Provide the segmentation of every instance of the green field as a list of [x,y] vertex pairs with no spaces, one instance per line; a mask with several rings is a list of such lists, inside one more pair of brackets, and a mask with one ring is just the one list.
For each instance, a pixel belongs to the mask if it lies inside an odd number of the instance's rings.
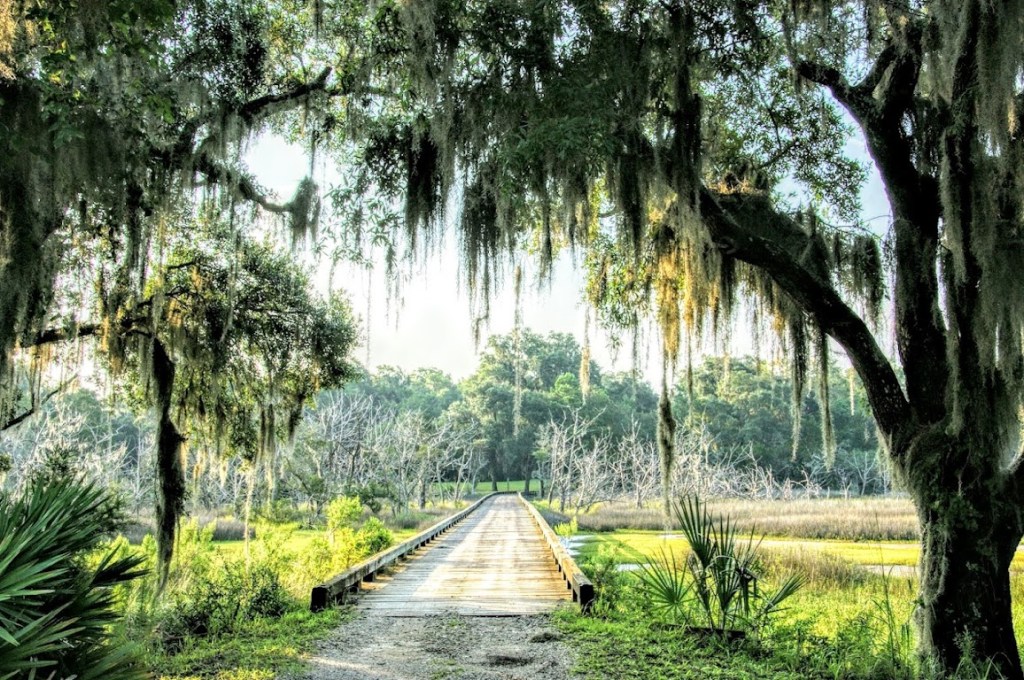
[[[788,537],[767,537],[759,540],[755,535],[753,543],[766,553],[787,552],[799,554],[806,553],[824,553],[835,556],[856,565],[870,565],[876,567],[908,566],[915,567],[918,563],[920,552],[920,543],[908,541],[853,541],[804,539]],[[579,535],[586,539],[580,550],[581,557],[589,557],[601,550],[612,551],[618,556],[621,562],[637,564],[647,562],[649,557],[670,551],[677,555],[685,555],[689,547],[681,535],[656,531],[623,530],[619,531]],[[1024,553],[1018,552],[1013,563],[1014,569],[1024,571]]]

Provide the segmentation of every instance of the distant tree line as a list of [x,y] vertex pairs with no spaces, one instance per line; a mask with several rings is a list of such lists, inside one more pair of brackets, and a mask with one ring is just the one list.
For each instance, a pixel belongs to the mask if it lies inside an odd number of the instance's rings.
[[[661,475],[654,441],[657,397],[650,385],[628,373],[607,372],[590,360],[584,386],[579,377],[584,351],[571,335],[523,333],[493,336],[482,352],[476,372],[459,382],[433,367],[408,372],[384,366],[341,389],[321,391],[310,404],[292,439],[281,439],[275,459],[255,475],[251,459],[226,447],[218,451],[198,438],[182,453],[189,508],[193,512],[234,506],[241,513],[248,499],[267,509],[277,500],[308,505],[314,515],[339,494],[359,495],[372,505],[388,504],[397,512],[432,501],[458,499],[479,483],[526,479],[526,490],[578,509],[612,498],[629,498],[640,504],[657,496]],[[680,459],[671,479],[674,491],[710,494],[776,496],[794,493],[877,493],[890,489],[890,478],[878,455],[875,431],[860,383],[846,371],[832,367],[830,396],[836,446],[841,453],[832,463],[823,452],[818,398],[806,396],[795,428],[788,374],[770,362],[749,358],[709,357],[675,385],[673,404],[682,417],[676,437]],[[151,415],[110,404],[85,389],[58,396],[40,407],[46,417],[33,417],[3,433],[1,470],[9,487],[18,485],[40,466],[74,469],[122,493],[136,512],[153,507],[156,471],[151,453],[158,426]]]

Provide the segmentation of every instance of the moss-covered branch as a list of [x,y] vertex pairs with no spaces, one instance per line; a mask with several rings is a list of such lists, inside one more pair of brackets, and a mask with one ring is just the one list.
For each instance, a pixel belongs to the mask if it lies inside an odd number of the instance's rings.
[[897,265],[895,287],[897,344],[905,370],[910,403],[916,416],[926,422],[938,422],[946,413],[945,389],[950,375],[945,344],[946,330],[938,305],[939,284],[936,272],[940,213],[939,187],[935,176],[921,169],[917,142],[904,132],[903,119],[909,116],[920,117],[913,95],[920,75],[922,28],[918,21],[907,21],[899,36],[891,39],[861,82],[851,86],[836,69],[805,61],[796,66],[800,75],[829,89],[837,101],[844,106],[862,129],[872,157],[881,175],[893,213]]
[[[701,194],[701,213],[716,245],[724,254],[764,270],[798,304],[815,319],[820,328],[844,348],[865,386],[871,406],[880,428],[885,435],[897,439],[906,435],[910,419],[910,408],[893,368],[865,323],[842,299],[829,280],[803,262],[800,256],[804,249],[794,247],[802,241],[806,244],[808,237],[792,219],[771,209],[766,200],[761,196],[742,197],[735,195],[721,198],[705,188]],[[758,204],[751,210],[747,206],[735,205],[738,209],[725,209],[722,202],[742,203],[753,201]]]

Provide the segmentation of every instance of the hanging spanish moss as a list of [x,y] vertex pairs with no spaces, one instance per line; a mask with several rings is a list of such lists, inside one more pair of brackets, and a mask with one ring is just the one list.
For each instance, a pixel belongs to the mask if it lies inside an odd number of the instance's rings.
[[817,331],[818,348],[817,357],[819,361],[818,368],[818,400],[821,411],[822,445],[824,461],[827,469],[831,469],[834,464],[837,447],[830,398],[829,367],[829,357],[828,336]]
[[675,443],[676,421],[672,411],[668,382],[667,371],[663,367],[661,389],[658,406],[657,441],[661,471],[663,505],[666,527],[671,523],[672,487],[672,476],[675,460]]
[[522,269],[517,264],[514,275],[514,289],[515,301],[513,337],[514,373],[513,431],[513,435],[518,438],[522,416],[523,380],[523,363],[524,353],[522,345]]
[[801,440],[803,401],[806,388],[806,382],[808,366],[808,344],[807,331],[803,323],[792,323],[788,325],[790,345],[787,349],[791,359],[790,373],[792,382],[792,393],[791,409],[793,425],[792,436],[792,459],[796,459]]
[[590,369],[591,357],[590,334],[591,312],[589,304],[585,309],[584,330],[584,335],[579,370],[579,379],[581,395],[585,404],[591,392],[591,380]]

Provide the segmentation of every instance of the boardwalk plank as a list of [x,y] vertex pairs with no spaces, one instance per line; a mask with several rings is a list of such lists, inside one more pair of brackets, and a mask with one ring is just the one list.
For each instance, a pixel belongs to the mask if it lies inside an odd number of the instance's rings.
[[395,574],[364,585],[367,591],[357,605],[364,612],[387,616],[425,616],[451,614],[470,616],[512,616],[545,613],[571,598],[538,528],[517,497],[504,495],[492,498],[453,529],[425,548],[417,551],[409,562]]

